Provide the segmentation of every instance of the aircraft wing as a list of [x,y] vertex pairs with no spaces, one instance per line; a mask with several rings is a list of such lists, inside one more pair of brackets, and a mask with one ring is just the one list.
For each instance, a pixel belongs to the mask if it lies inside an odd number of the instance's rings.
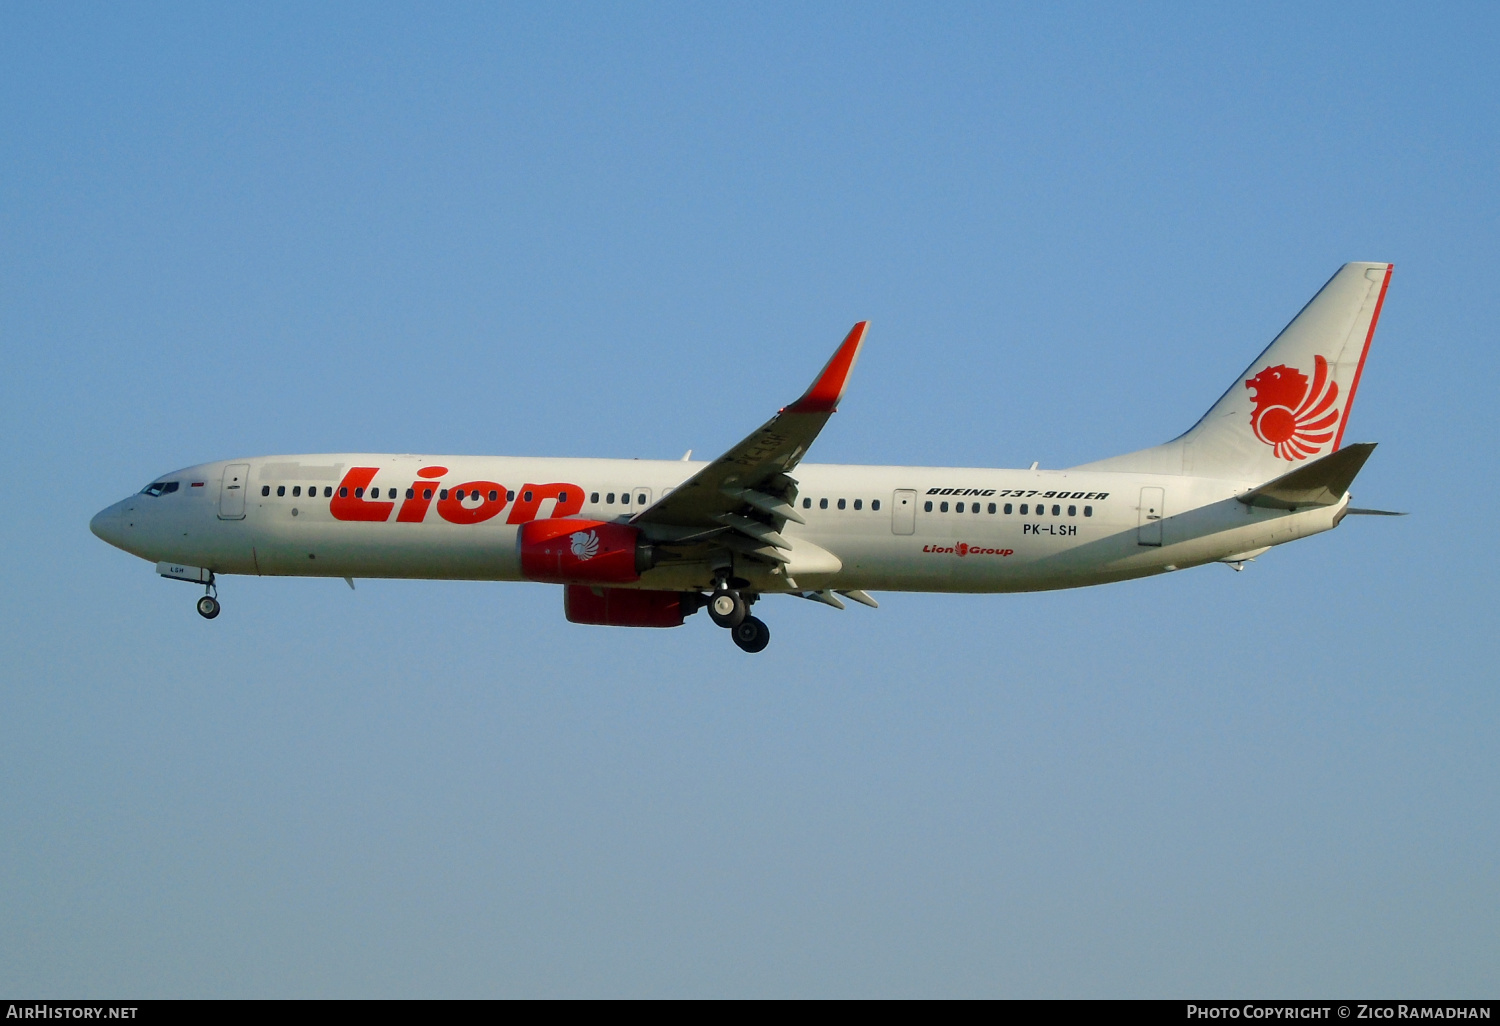
[[805,393],[736,445],[630,520],[649,536],[666,542],[720,544],[737,552],[772,563],[786,563],[775,553],[788,546],[778,532],[786,520],[804,522],[794,508],[797,482],[789,477],[840,402],[865,336],[868,322],[857,322]]

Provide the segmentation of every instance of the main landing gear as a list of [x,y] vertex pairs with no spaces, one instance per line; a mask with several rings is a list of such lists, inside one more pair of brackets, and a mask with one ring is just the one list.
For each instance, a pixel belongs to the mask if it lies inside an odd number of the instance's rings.
[[216,597],[217,592],[216,585],[211,577],[206,587],[206,593],[197,600],[196,607],[199,614],[206,619],[212,620],[218,616],[221,611],[221,607]]
[[770,639],[770,632],[766,624],[749,614],[749,602],[736,590],[722,582],[707,599],[708,612],[715,624],[730,631],[734,643],[743,650],[750,653],[756,653],[766,649]]

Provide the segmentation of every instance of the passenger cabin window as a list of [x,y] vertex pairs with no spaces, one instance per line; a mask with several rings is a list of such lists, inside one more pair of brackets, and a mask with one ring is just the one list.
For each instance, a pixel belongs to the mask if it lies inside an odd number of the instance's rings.
[[423,493],[423,500],[432,500],[433,491],[431,488],[424,488]]
[[846,509],[846,499],[840,498],[837,502],[837,508],[841,510]]
[[600,495],[597,491],[590,494],[590,503],[594,504],[598,504],[600,500]]
[[494,502],[498,501],[498,491],[492,489],[488,494],[488,499],[490,502]]
[[447,500],[449,496],[449,489],[439,489],[439,496],[440,500]]
[[1051,511],[1053,516],[1057,516],[1060,515],[1060,506],[1055,504],[1054,504]]
[[286,492],[285,485],[281,486],[277,486],[277,493],[276,491],[278,497],[284,497]]
[[812,500],[809,498],[803,498],[803,509],[810,509],[812,505]]
[[606,498],[606,504],[614,504],[616,499],[616,493],[607,493]]
[[872,511],[878,511],[880,508],[880,500],[876,499],[877,500],[872,500],[871,507]]
[[293,486],[293,497],[301,497],[301,486]]
[[825,510],[828,508],[828,498],[823,498],[819,500],[819,508]]
[[1091,517],[1093,514],[1093,510],[1091,506],[1084,506],[1084,517]]
[[331,498],[332,496],[333,490],[332,486],[325,486],[323,494],[325,498]]
[[862,500],[856,499],[853,503],[853,508],[857,511],[862,508]]
[[1008,503],[1003,506],[1003,511],[1005,515],[1010,515],[1013,511],[1013,505]]
[[946,500],[940,503],[939,508],[940,512],[947,513],[949,510],[949,504]]
[[933,511],[933,502],[929,500],[924,503],[924,511],[929,513]]
[[955,508],[956,512],[961,513],[965,511],[965,504],[962,502],[958,502]]
[[[646,495],[643,493],[637,496],[637,504],[646,504]],[[561,495],[561,500],[566,500],[566,492]]]
[[992,515],[997,512],[997,508],[995,503],[989,503],[988,506],[988,513]]
[[1022,503],[1024,504],[1020,504],[1019,511],[1020,515],[1028,515],[1028,504]]
[[1077,507],[1074,505],[1070,505],[1068,508],[1068,516],[1072,517],[1077,515]]
[[270,492],[270,485],[266,485],[262,487],[262,496],[269,496]]

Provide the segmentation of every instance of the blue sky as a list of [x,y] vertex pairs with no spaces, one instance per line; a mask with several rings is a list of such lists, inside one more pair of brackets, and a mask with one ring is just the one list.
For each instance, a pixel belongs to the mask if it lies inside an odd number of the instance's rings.
[[[0,15],[0,427],[6,441],[0,603],[0,991],[20,995],[1246,995],[1493,996],[1500,981],[1500,791],[1493,540],[1497,291],[1497,22],[1493,6],[815,6],[13,6]],[[810,457],[827,462],[1064,466],[1163,441],[1187,427],[1345,260],[1393,260],[1397,268],[1346,440],[1382,443],[1354,489],[1361,504],[1412,510],[1403,521],[1366,519],[1264,556],[1240,575],[1218,566],[1097,590],[1025,596],[883,595],[879,611],[766,600],[772,648],[746,658],[700,617],[671,632],[569,626],[556,588],[517,585],[228,579],[218,621],[197,618],[190,592],[88,534],[89,515],[176,466],[249,454],[340,450],[667,457],[718,453],[799,392],[855,319],[873,322],[849,395]]]

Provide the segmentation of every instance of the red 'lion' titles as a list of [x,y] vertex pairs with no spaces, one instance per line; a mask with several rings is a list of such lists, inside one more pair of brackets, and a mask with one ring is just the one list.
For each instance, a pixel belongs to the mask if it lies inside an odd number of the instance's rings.
[[570,517],[582,509],[584,489],[569,483],[524,484],[518,496],[499,482],[477,479],[446,488],[436,479],[449,472],[446,467],[426,467],[418,472],[418,478],[403,489],[375,483],[380,467],[353,467],[347,471],[330,501],[330,514],[339,521],[389,522],[398,507],[398,496],[402,497],[394,521],[400,523],[423,523],[432,508],[442,520],[459,525],[474,525],[496,518],[516,498],[505,523],[520,524],[537,520],[545,502],[551,502],[550,518]]

